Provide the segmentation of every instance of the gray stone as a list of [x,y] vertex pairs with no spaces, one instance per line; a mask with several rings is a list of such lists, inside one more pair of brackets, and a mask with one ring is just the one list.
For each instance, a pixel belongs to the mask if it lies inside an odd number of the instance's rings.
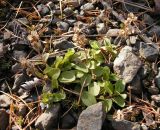
[[69,129],[73,128],[76,124],[76,121],[72,115],[68,113],[68,114],[65,115],[61,120],[62,120],[61,123],[61,128],[64,129]]
[[112,126],[114,129],[115,130],[141,130],[140,125],[138,123],[132,122],[125,120],[113,120],[112,122]]
[[26,105],[21,103],[21,104],[18,105],[18,115],[24,117],[27,113],[27,106]]
[[41,4],[36,6],[38,7],[37,8],[39,12],[43,15],[47,14],[49,12],[49,8],[45,5]]
[[0,43],[0,58],[4,56],[4,52],[3,45],[4,44]]
[[81,10],[87,11],[88,10],[93,10],[94,8],[94,7],[93,3],[87,3],[81,6]]
[[26,25],[30,23],[29,22],[28,19],[24,17],[25,18],[21,18],[17,19],[19,22]]
[[156,95],[152,95],[151,98],[154,102],[155,101],[156,104],[159,108],[160,106],[160,94]]
[[14,83],[12,89],[13,91],[17,91],[20,87],[21,84],[26,81],[26,78],[24,74],[22,73],[20,74],[16,74],[14,78]]
[[106,35],[109,37],[117,37],[119,35],[120,29],[109,29]]
[[11,32],[7,31],[8,32],[4,32],[3,39],[5,40],[9,40],[11,38],[12,34]]
[[153,95],[157,95],[159,93],[159,89],[158,88],[154,86],[150,86],[148,89],[149,93],[151,93]]
[[14,50],[13,53],[13,57],[18,60],[20,60],[20,58],[23,58],[27,56],[27,53],[23,51]]
[[136,94],[142,94],[142,85],[140,77],[137,75],[133,78],[133,79],[131,83],[130,84],[131,93]]
[[63,21],[59,22],[58,21],[57,25],[59,29],[65,32],[67,32],[69,28],[69,24],[65,22],[61,22]]
[[148,130],[149,129],[145,124],[141,124],[141,129],[144,130]]
[[131,82],[137,73],[141,66],[141,60],[132,52],[132,48],[128,46],[125,46],[120,52],[119,54],[114,61],[114,67],[113,65],[114,70],[120,77],[121,78],[122,78],[125,83],[127,83]]
[[160,88],[160,66],[158,69],[158,73],[156,77],[155,78],[155,82],[157,87]]
[[0,86],[0,90],[4,92],[8,92],[9,89],[6,83],[4,83]]
[[12,130],[19,130],[19,127],[15,125],[13,125],[11,129]]
[[63,10],[63,11],[66,16],[70,16],[74,13],[71,7],[68,7]]
[[81,5],[82,4],[84,0],[68,0],[70,1],[66,0],[66,4],[67,4],[73,7],[77,7]]
[[0,109],[0,130],[7,130],[8,124],[9,126],[9,115],[4,109]]
[[23,69],[20,63],[14,63],[16,64],[12,65],[11,71],[15,74],[18,72],[19,73],[23,71]]
[[150,69],[148,65],[143,65],[138,72],[138,74],[141,78],[142,79],[146,78],[147,74],[148,76],[149,70]]
[[11,103],[11,98],[6,95],[0,95],[0,107],[9,107],[9,106]]
[[55,104],[49,108],[43,113],[42,113],[36,121],[35,123],[35,127],[39,129],[40,130],[53,130],[58,124],[58,119],[60,108],[60,104]]
[[154,22],[153,18],[149,15],[146,13],[145,13],[143,17],[144,17],[144,22],[149,25],[152,25]]
[[103,106],[101,102],[98,103],[93,105],[88,107],[88,108],[83,111],[82,112],[79,117],[77,126],[77,130],[101,130],[103,124],[103,120],[104,122],[106,112],[103,110]]
[[62,50],[67,50],[67,49],[75,47],[75,45],[71,42],[70,42],[65,38],[62,38],[55,40],[53,43],[55,49]]
[[99,23],[96,25],[96,29],[98,33],[99,34],[105,34],[107,31],[106,27],[104,23]]
[[154,26],[149,30],[148,34],[151,36],[155,35],[156,33],[157,37],[160,37],[160,26],[156,25]]
[[159,49],[157,45],[153,43],[148,43],[140,42],[140,49],[139,50],[140,56],[151,62],[153,62],[157,60],[159,52]]

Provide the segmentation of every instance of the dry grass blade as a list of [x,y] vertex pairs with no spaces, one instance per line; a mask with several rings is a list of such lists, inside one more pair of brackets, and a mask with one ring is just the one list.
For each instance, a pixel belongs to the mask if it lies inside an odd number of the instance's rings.
[[150,12],[154,12],[154,10],[145,6],[143,6],[134,2],[127,2],[123,0],[114,0],[117,2],[121,2],[121,3],[129,5],[134,7],[138,7],[138,8],[146,10]]

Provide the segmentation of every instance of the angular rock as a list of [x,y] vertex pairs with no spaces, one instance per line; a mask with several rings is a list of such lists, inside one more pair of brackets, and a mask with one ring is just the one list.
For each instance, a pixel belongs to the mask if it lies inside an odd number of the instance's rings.
[[151,93],[153,95],[157,95],[159,93],[159,89],[158,88],[154,86],[150,86],[148,89],[149,93]]
[[0,130],[6,130],[9,124],[9,115],[4,109],[0,109]]
[[13,57],[18,60],[20,60],[20,58],[23,58],[27,56],[27,53],[25,51],[21,51],[15,50],[13,52]]
[[118,36],[120,31],[122,30],[118,29],[109,29],[106,35],[109,37],[117,37]]
[[130,88],[132,93],[135,94],[142,94],[142,86],[141,79],[137,74],[133,79],[131,83],[130,84]]
[[103,122],[105,118],[105,114],[106,114],[104,110],[103,111],[103,106],[101,102],[98,103],[93,105],[88,107],[88,108],[83,111],[82,112],[79,117],[77,126],[77,130],[101,130],[103,123]]
[[94,7],[93,3],[87,3],[81,6],[81,10],[85,11],[89,10],[93,10],[94,8]]
[[23,69],[20,63],[14,63],[16,64],[12,65],[11,71],[15,74],[18,72],[19,73],[23,71]]
[[72,115],[68,113],[69,114],[67,114],[61,119],[62,121],[61,120],[62,124],[61,122],[61,128],[64,129],[69,129],[73,128],[76,124],[76,121]]
[[68,41],[69,40],[65,38],[61,38],[56,40],[53,42],[53,44],[55,49],[62,50],[68,50],[66,49],[71,48],[75,47],[73,43]]
[[4,44],[0,43],[0,57],[1,59],[4,55],[4,50],[3,45]]
[[9,89],[6,83],[4,83],[0,86],[0,90],[4,92],[8,92],[9,90]]
[[116,59],[115,58],[113,69],[114,67],[114,71],[121,77],[119,78],[122,78],[125,83],[127,83],[131,82],[137,73],[141,66],[141,60],[132,52],[132,48],[128,46],[125,46],[120,52]]
[[147,76],[149,72],[148,72],[150,68],[148,67],[150,66],[144,65],[143,65],[138,72],[138,74],[141,78],[142,79],[146,78],[146,76]]
[[156,104],[159,108],[160,106],[160,94],[156,95],[152,95],[151,98],[154,102],[155,101]]
[[148,34],[151,36],[155,35],[155,33],[157,37],[160,37],[160,26],[156,25],[154,26],[149,30]]
[[100,34],[105,34],[107,30],[106,31],[106,27],[104,23],[100,23],[96,25],[96,29],[99,35]]
[[20,23],[22,23],[26,25],[30,23],[29,22],[28,19],[24,17],[25,18],[21,18],[17,19]]
[[142,130],[148,130],[149,128],[144,124],[142,124],[141,127]]
[[63,21],[57,23],[57,27],[61,30],[65,32],[67,32],[69,28],[69,24],[65,22],[61,22]]
[[36,6],[38,7],[37,8],[39,12],[43,15],[47,14],[49,12],[49,8],[45,5],[41,4]]
[[67,16],[69,16],[73,14],[73,11],[71,7],[68,7],[64,9],[64,14]]
[[140,49],[139,50],[140,56],[151,62],[152,62],[156,61],[157,57],[158,59],[159,49],[157,45],[153,43],[149,44],[142,42],[140,42]]
[[26,81],[26,78],[24,74],[23,73],[21,74],[16,74],[14,79],[14,83],[12,89],[13,91],[17,91],[19,89],[21,84]]
[[9,106],[11,103],[11,98],[6,95],[0,95],[0,107],[9,107]]
[[18,115],[24,117],[27,113],[27,106],[26,105],[21,103],[22,104],[17,105],[19,106],[18,109]]
[[9,40],[10,39],[12,35],[11,32],[7,31],[8,32],[4,32],[3,39],[5,40]]
[[158,73],[156,77],[155,78],[155,82],[157,87],[160,88],[160,66],[158,69]]
[[60,104],[54,104],[54,105],[47,109],[44,113],[40,115],[38,119],[37,119],[35,123],[35,127],[39,129],[40,130],[53,130],[58,124],[58,119],[60,108]]
[[132,122],[125,120],[113,120],[112,122],[112,126],[114,129],[115,130],[141,130],[141,128],[139,124],[134,122]]
[[144,15],[144,22],[149,25],[152,25],[154,22],[153,18],[149,15],[146,13]]

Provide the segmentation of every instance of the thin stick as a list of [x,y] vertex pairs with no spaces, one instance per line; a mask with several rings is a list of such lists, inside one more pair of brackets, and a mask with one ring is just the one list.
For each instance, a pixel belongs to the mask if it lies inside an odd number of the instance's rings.
[[17,11],[16,10],[15,20],[19,12],[22,5],[23,1],[21,1]]
[[84,86],[86,82],[87,77],[86,77],[82,85],[79,96],[77,104],[79,105],[82,93]]
[[130,5],[131,6],[137,7],[142,9],[147,10],[150,12],[153,12],[153,9],[150,9],[145,6],[143,6],[139,4],[137,4],[133,2],[127,2],[123,0],[114,0],[118,2],[119,2]]

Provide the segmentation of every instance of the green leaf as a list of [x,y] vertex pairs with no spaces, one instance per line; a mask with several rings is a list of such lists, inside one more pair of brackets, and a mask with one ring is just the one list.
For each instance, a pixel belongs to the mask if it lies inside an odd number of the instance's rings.
[[110,71],[109,67],[105,66],[104,68],[103,66],[103,79],[105,80],[109,80],[110,75]]
[[38,69],[35,69],[35,72],[34,72],[37,77],[41,78],[45,77],[44,76],[41,72],[40,73]]
[[99,49],[100,47],[99,43],[97,42],[99,41],[93,40],[95,41],[90,41],[90,46],[94,49]]
[[63,64],[66,62],[68,62],[72,55],[73,56],[75,52],[76,51],[72,48],[68,49],[68,50],[64,57],[62,61],[62,65]]
[[122,94],[119,92],[118,91],[114,91],[114,95],[120,96],[124,99],[126,99],[127,98],[127,94]]
[[110,111],[110,110],[112,106],[112,100],[110,99],[106,99],[104,100],[103,101],[103,102],[106,112]]
[[81,86],[85,87],[88,86],[89,86],[90,82],[91,84],[92,76],[89,74],[84,74],[84,75],[80,80]]
[[58,80],[53,78],[52,77],[51,84],[52,82],[52,87],[53,89],[58,88]]
[[76,74],[77,79],[78,78],[82,78],[84,75],[85,74],[81,71],[78,71],[77,69]]
[[122,80],[118,80],[115,84],[115,91],[119,91],[117,92],[121,93],[125,90],[125,86]]
[[112,73],[111,73],[109,77],[109,80],[114,81],[115,81],[119,80],[118,76],[116,74]]
[[42,58],[44,62],[48,62],[47,61],[49,57],[49,53],[46,53],[42,55]]
[[58,79],[59,75],[60,77],[61,70],[58,68],[53,68],[52,71],[52,79]]
[[95,97],[93,95],[86,91],[84,91],[81,96],[81,99],[83,103],[87,106],[90,106],[96,103],[97,102]]
[[93,59],[94,59],[101,64],[102,63],[104,62],[104,58],[101,52],[101,50],[93,50],[92,48],[91,53],[91,55]]
[[46,74],[51,78],[53,73],[52,74],[52,70],[53,68],[48,66],[44,69],[43,73]]
[[53,65],[52,66],[56,68],[59,68],[62,62],[63,58],[62,56],[57,56],[55,61]]
[[110,81],[106,81],[104,87],[105,90],[111,95],[112,95],[114,90],[113,86]]
[[55,79],[57,79],[59,77],[60,73],[61,72],[59,68],[54,68],[47,66],[45,70],[44,69],[44,74],[47,74],[51,79],[51,77]]
[[86,63],[86,67],[92,70],[96,68],[97,64],[95,60],[87,60]]
[[52,104],[54,102],[58,102],[66,98],[66,94],[62,91],[62,92],[53,93],[47,92],[49,93],[43,93],[42,96],[42,102],[46,104]]
[[104,41],[104,45],[107,46],[111,45],[111,40],[107,38],[105,38]]
[[93,74],[97,77],[103,76],[102,75],[104,72],[103,67],[98,66],[93,70]]
[[85,64],[81,63],[77,64],[76,66],[76,64],[73,66],[75,69],[81,71],[85,73],[88,73],[88,69]]
[[88,92],[93,95],[96,96],[98,95],[100,91],[100,87],[97,82],[94,82],[89,85],[89,89]]
[[64,92],[60,92],[58,93],[53,93],[52,98],[53,103],[54,102],[58,102],[66,98],[66,94]]
[[120,94],[120,96],[124,99],[128,98],[127,97],[127,94]]
[[115,102],[115,103],[121,107],[124,107],[125,105],[125,101],[121,96],[117,96],[111,99]]
[[69,71],[66,71],[62,72],[59,78],[59,81],[63,83],[70,83],[74,81],[75,81],[76,77],[75,75],[75,71],[73,70]]
[[66,71],[71,70],[74,65],[71,63],[69,62],[62,67],[64,68],[61,68],[61,71]]

